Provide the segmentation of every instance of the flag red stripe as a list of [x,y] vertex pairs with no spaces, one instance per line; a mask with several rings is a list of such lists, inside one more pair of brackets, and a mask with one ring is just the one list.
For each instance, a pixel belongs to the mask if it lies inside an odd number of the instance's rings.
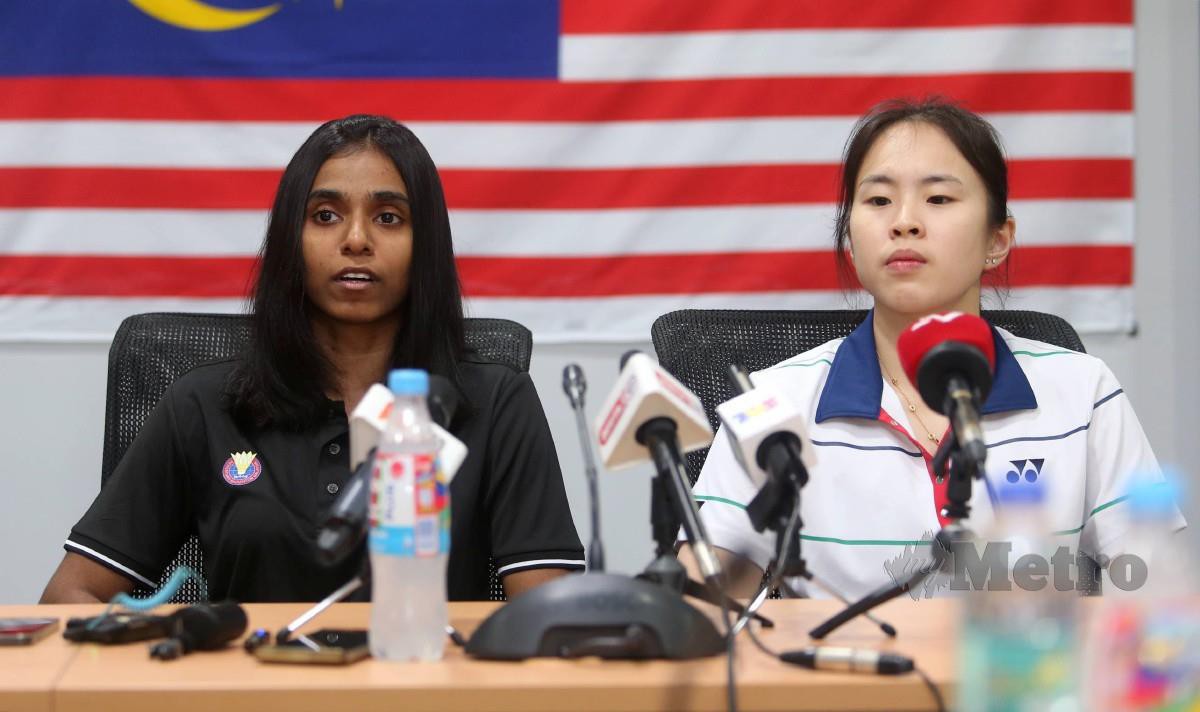
[[920,2],[831,2],[827,0],[791,0],[784,2],[769,0],[706,0],[700,13],[694,3],[671,0],[563,0],[561,26],[564,34],[702,31],[771,29],[827,29],[953,27],[981,25],[1106,24],[1131,24],[1133,20],[1132,0],[1007,0],[1000,2],[963,2],[959,0],[924,0]]
[[[839,288],[832,251],[629,255],[605,257],[459,257],[458,262],[466,295],[478,297],[555,298],[707,293],[744,293],[807,290],[835,290]],[[174,297],[240,298],[246,294],[254,263],[253,257],[183,257],[36,255],[0,255],[0,295],[31,296]],[[1132,247],[1126,246],[1019,247],[1011,273],[1011,286],[1123,286],[1132,284]]]
[[1043,159],[1039,160],[1008,160],[1010,199],[1020,200],[1066,198],[1116,199],[1131,199],[1133,195],[1133,159]]
[[[385,114],[403,121],[520,121],[525,122],[651,120],[789,116],[857,116],[879,101],[896,96],[918,97],[933,94],[949,96],[980,112],[1049,111],[1132,111],[1132,72],[1034,72],[927,76],[795,77],[668,81],[563,83],[541,80],[369,80],[183,79],[100,77],[0,78],[0,119],[83,119],[244,121],[305,121],[317,123],[345,113],[347,105],[359,112]],[[87,96],[87,101],[65,102],[63,96]]]
[[[802,164],[633,169],[443,170],[441,174],[451,209],[588,209],[814,203],[832,203],[836,199],[838,167],[832,164]],[[0,208],[113,208],[266,210],[270,205],[280,176],[279,170],[76,168],[0,168]],[[1010,199],[1130,199],[1133,194],[1133,165],[1131,159],[1010,160]]]
[[282,170],[216,169],[187,169],[58,167],[52,168],[0,168],[0,208],[110,208],[264,210],[270,207]]

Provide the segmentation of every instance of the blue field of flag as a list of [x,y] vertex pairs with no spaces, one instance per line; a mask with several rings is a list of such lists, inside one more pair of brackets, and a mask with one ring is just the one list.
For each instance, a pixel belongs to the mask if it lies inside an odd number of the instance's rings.
[[513,78],[553,78],[558,72],[559,6],[555,0],[55,0],[0,2],[0,76],[282,77]]

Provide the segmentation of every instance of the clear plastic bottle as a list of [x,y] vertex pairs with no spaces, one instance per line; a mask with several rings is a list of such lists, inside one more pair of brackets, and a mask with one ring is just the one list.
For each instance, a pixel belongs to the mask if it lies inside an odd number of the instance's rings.
[[1097,618],[1091,656],[1089,689],[1093,698],[1088,708],[1098,710],[1200,710],[1200,607],[1194,558],[1188,551],[1185,536],[1177,533],[1180,479],[1167,472],[1165,481],[1152,477],[1137,477],[1128,494],[1129,533],[1122,548],[1127,553],[1112,558],[1103,606]]
[[993,565],[983,590],[970,589],[965,596],[961,644],[959,709],[965,712],[1051,711],[1064,712],[1080,709],[1078,697],[1078,593],[1075,588],[1074,554],[1051,534],[1044,509],[1044,490],[1037,482],[1022,482],[999,490],[995,524],[975,542],[980,561]]
[[422,370],[403,369],[390,372],[388,384],[396,399],[379,442],[372,477],[369,546],[372,575],[372,601],[368,643],[374,658],[390,660],[439,660],[443,655],[448,617],[446,598],[446,570],[449,551],[449,498],[445,480],[438,463],[439,442],[433,430],[427,403],[428,375]]

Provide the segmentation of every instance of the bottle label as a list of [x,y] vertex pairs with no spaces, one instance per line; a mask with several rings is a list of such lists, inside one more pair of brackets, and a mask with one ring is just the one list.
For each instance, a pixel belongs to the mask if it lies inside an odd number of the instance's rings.
[[449,552],[449,499],[444,477],[436,457],[428,454],[405,454],[385,453],[377,456],[372,474],[369,545],[370,552],[398,556],[433,557]]

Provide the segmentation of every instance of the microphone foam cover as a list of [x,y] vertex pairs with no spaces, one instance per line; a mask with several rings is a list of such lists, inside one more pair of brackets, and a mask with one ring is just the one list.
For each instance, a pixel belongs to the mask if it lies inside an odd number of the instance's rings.
[[911,383],[918,384],[917,370],[925,356],[937,345],[947,342],[960,342],[978,349],[987,359],[989,372],[995,372],[995,347],[992,332],[987,322],[978,316],[957,312],[949,312],[925,317],[917,321],[901,334],[897,343],[898,354],[903,368]]

